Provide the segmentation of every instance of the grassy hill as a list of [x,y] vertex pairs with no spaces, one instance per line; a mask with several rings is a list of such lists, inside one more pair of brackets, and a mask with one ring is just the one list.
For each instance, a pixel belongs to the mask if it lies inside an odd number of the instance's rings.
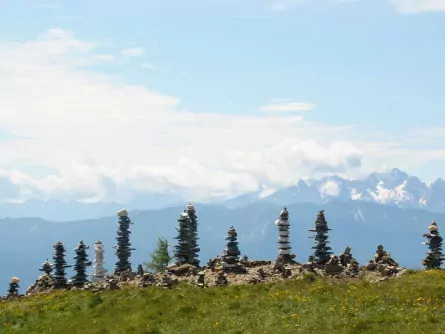
[[304,280],[289,279],[279,283],[222,287],[205,289],[184,285],[176,286],[171,291],[158,288],[136,289],[129,288],[119,291],[108,291],[98,294],[82,291],[56,293],[0,303],[0,333],[209,333],[430,333],[443,333],[445,322],[445,270],[410,272],[397,279],[372,284],[363,280],[350,281],[329,279],[317,279],[309,274]]

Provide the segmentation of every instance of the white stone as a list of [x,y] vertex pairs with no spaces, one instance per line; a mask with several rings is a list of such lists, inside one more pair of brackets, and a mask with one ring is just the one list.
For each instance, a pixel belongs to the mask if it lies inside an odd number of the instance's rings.
[[17,285],[20,281],[21,280],[17,277],[12,277],[11,279],[11,283],[17,283]]
[[279,255],[290,255],[290,249],[280,249],[279,251]]
[[289,242],[289,237],[280,237],[279,240],[279,242]]
[[128,217],[128,213],[127,210],[123,209],[121,210],[116,214],[120,217]]
[[282,237],[289,237],[289,231],[279,231],[279,236]]

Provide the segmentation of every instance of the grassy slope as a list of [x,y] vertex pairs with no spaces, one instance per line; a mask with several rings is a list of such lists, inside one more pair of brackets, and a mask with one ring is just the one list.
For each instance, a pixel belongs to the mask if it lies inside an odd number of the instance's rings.
[[445,322],[445,271],[412,272],[399,279],[375,284],[364,282],[349,283],[345,282],[307,279],[298,281],[290,279],[276,284],[264,284],[205,289],[188,286],[178,286],[169,291],[156,288],[109,291],[97,296],[89,292],[61,292],[9,302],[0,303],[0,333],[201,333],[396,333],[443,333]]

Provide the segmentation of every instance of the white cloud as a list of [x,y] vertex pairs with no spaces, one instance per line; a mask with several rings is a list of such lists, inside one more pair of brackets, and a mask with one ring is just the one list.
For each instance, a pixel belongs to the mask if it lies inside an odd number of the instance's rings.
[[107,54],[98,54],[94,56],[94,58],[100,61],[107,62],[112,62],[116,59],[115,58],[113,55]]
[[[90,71],[84,65],[96,61],[95,43],[78,40],[69,32],[54,27],[34,40],[21,43],[0,43],[0,123],[3,131],[32,139],[0,141],[0,185],[2,189],[0,200],[12,200],[28,198],[52,198],[94,200],[120,200],[142,192],[153,191],[165,192],[177,190],[197,199],[213,196],[233,195],[241,192],[255,190],[261,185],[272,188],[293,184],[302,176],[314,177],[335,172],[351,175],[362,170],[362,158],[368,159],[366,168],[371,168],[375,157],[388,164],[405,159],[412,164],[411,152],[394,153],[394,148],[359,141],[356,130],[349,126],[327,126],[306,121],[301,117],[290,114],[282,115],[243,115],[202,113],[198,114],[182,109],[178,98],[157,92],[142,86],[127,84],[117,78],[106,76]],[[34,177],[19,170],[21,166],[39,166],[60,172],[44,177]]]
[[307,0],[275,0],[271,3],[270,7],[272,10],[277,11],[282,11],[292,7],[298,6],[303,4],[307,3]]
[[298,111],[308,111],[312,110],[315,106],[315,104],[306,102],[282,102],[278,103],[275,103],[263,106],[258,109],[261,111],[279,112]]
[[340,193],[341,189],[338,183],[333,181],[329,181],[325,183],[321,186],[320,192],[323,194],[330,196],[338,196]]
[[445,11],[445,0],[389,0],[390,4],[399,12],[405,14],[412,14],[426,12]]
[[144,62],[142,63],[141,64],[142,67],[152,70],[150,69],[155,69],[155,66],[153,64],[146,62]]
[[144,54],[145,53],[143,49],[138,47],[139,48],[123,49],[121,52],[121,54],[128,56],[140,56]]

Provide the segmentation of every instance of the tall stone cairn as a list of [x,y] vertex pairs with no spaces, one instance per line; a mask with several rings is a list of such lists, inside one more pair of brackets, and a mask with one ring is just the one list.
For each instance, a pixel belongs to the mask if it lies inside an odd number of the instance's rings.
[[130,237],[131,232],[130,232],[129,228],[132,223],[128,217],[128,213],[126,210],[122,210],[117,213],[118,217],[118,228],[116,240],[117,240],[117,245],[113,247],[116,249],[116,253],[118,260],[115,265],[115,274],[119,274],[126,271],[131,271],[131,264],[130,260],[133,248],[131,248]]
[[428,245],[429,251],[426,258],[422,262],[426,269],[436,269],[440,268],[443,260],[444,260],[444,256],[442,252],[443,243],[443,239],[440,235],[437,224],[434,220],[428,228],[429,232],[422,235],[429,240],[423,244]]
[[52,264],[50,263],[48,259],[44,262],[43,261],[41,268],[38,270],[43,272],[47,275],[51,275],[53,268]]
[[291,255],[291,248],[289,240],[289,229],[290,225],[289,220],[289,214],[286,208],[284,207],[275,223],[278,227],[279,236],[278,239],[278,256],[277,260],[283,262],[291,262],[293,257]]
[[71,267],[71,265],[68,265],[65,260],[65,248],[63,243],[59,241],[53,247],[55,251],[53,257],[53,268],[54,270],[53,277],[55,281],[55,289],[61,288],[65,288],[67,284],[65,269]]
[[320,210],[317,216],[314,228],[308,231],[317,233],[309,238],[315,238],[315,243],[316,245],[311,248],[314,249],[313,255],[309,257],[309,261],[312,262],[323,265],[327,263],[333,253],[331,247],[328,246],[329,243],[328,238],[328,233],[331,229],[328,228],[328,225],[324,214],[324,210]]
[[91,274],[93,282],[98,282],[103,281],[107,278],[106,277],[108,271],[104,268],[104,246],[102,242],[100,241],[96,241],[94,245],[94,252],[93,269],[93,273]]
[[81,240],[74,250],[76,255],[74,258],[75,262],[74,267],[75,275],[71,278],[70,283],[77,287],[82,287],[88,281],[87,276],[86,270],[87,272],[87,267],[91,266],[92,263],[88,260],[88,255],[86,251],[90,248]]
[[225,248],[221,257],[222,261],[221,262],[224,269],[230,269],[238,266],[239,259],[240,253],[238,246],[237,235],[235,228],[231,226],[228,232],[228,234],[225,240],[227,240],[227,244]]
[[190,222],[190,218],[186,210],[183,211],[178,219],[178,226],[176,229],[178,233],[177,237],[174,238],[177,239],[177,244],[174,249],[174,256],[177,262],[181,265],[189,263],[193,263],[194,254],[192,244],[192,240],[190,237],[190,228],[191,224]]
[[7,297],[11,298],[14,297],[18,296],[19,292],[18,290],[20,287],[18,283],[20,282],[20,279],[17,277],[12,277],[10,281],[8,290],[7,291]]
[[199,256],[198,254],[200,250],[198,243],[199,238],[198,235],[198,221],[194,205],[193,206],[190,202],[187,207],[186,211],[189,217],[189,224],[190,222],[189,231],[190,237],[191,249],[193,253],[192,263],[190,263],[196,265],[194,266],[199,266],[200,261],[199,260]]

